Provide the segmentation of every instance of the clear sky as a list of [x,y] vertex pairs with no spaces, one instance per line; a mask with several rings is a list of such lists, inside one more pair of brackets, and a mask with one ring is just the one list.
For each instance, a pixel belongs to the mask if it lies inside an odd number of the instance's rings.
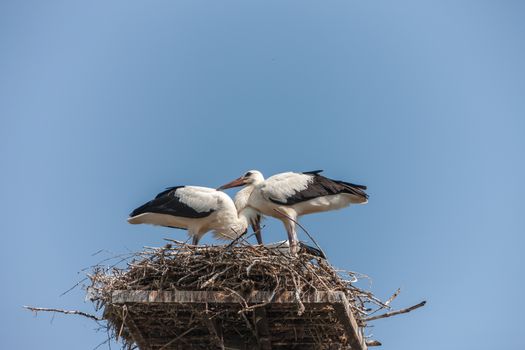
[[[410,314],[375,322],[370,332],[389,349],[524,349],[525,309],[523,305],[525,228],[523,198],[525,194],[525,2],[508,0],[218,1],[193,0],[181,1],[0,1],[0,206],[2,220],[0,349],[92,349],[106,338],[93,322],[73,316],[34,315],[21,309],[23,304],[94,311],[80,290],[58,297],[83,276],[80,271],[105,257],[91,254],[103,249],[116,253],[164,244],[163,237],[185,238],[184,231],[126,224],[128,212],[168,186],[188,184],[216,187],[254,168],[268,176],[279,172],[324,169],[326,176],[369,185],[370,204],[303,218],[302,223],[315,235],[334,265],[372,276],[371,290],[384,299],[401,286],[402,292],[393,306],[402,308],[426,299],[428,306]],[[265,241],[286,238],[282,225],[268,218]]]

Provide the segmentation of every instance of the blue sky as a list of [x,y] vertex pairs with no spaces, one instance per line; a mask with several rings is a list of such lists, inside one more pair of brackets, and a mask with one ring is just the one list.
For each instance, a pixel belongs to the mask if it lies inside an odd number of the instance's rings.
[[[302,218],[301,222],[315,235],[334,265],[372,276],[371,290],[384,299],[401,286],[402,292],[393,305],[400,308],[427,299],[427,307],[410,314],[375,322],[370,332],[389,349],[524,349],[525,341],[521,335],[525,315],[522,303],[525,232],[522,198],[525,194],[525,72],[524,1],[408,1],[123,1],[1,1],[0,6],[0,183],[3,241],[0,334],[0,349],[92,349],[106,338],[91,321],[68,316],[32,315],[20,307],[26,304],[93,311],[81,290],[58,296],[82,277],[81,270],[98,262],[103,256],[91,256],[101,248],[116,253],[164,244],[163,237],[185,238],[184,231],[126,224],[128,212],[168,186],[188,184],[216,187],[253,168],[268,176],[277,172],[325,169],[326,176],[369,185],[370,204]],[[266,222],[265,241],[285,239],[283,226],[269,218]]]

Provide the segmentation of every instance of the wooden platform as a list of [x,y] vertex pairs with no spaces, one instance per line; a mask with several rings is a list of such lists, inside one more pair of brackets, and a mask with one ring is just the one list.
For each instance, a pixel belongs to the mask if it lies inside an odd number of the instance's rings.
[[349,302],[343,292],[317,292],[300,296],[302,307],[294,292],[285,292],[275,296],[268,292],[253,292],[248,295],[240,295],[235,292],[211,291],[131,291],[114,291],[110,303],[106,304],[105,317],[121,325],[119,335],[136,343],[141,350],[206,349],[341,349],[366,350],[367,348],[362,332],[353,316]]

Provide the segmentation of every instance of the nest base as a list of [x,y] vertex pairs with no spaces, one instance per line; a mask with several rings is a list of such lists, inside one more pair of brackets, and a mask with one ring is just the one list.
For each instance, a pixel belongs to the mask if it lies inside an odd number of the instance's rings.
[[355,287],[355,273],[335,270],[325,259],[301,251],[297,256],[289,256],[288,251],[274,247],[243,245],[213,246],[194,246],[178,243],[160,248],[149,248],[129,256],[124,268],[98,266],[90,277],[92,284],[88,288],[88,294],[98,309],[104,308],[103,318],[107,321],[112,335],[128,349],[154,350],[191,349],[342,349],[366,350],[363,332],[365,325],[362,316],[367,314],[370,303],[385,307],[372,294]]
[[121,334],[128,342],[137,344],[141,350],[210,349],[340,349],[364,350],[367,348],[362,334],[353,316],[345,292],[331,291],[316,292],[301,296],[299,305],[296,293],[292,291],[282,292],[278,295],[263,291],[253,291],[247,295],[218,291],[145,291],[121,290],[113,292],[111,302],[106,305],[104,317],[117,326]]

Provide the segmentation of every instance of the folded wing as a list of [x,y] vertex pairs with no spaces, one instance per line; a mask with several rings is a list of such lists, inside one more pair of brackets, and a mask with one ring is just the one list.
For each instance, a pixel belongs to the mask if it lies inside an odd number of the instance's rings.
[[347,194],[351,196],[354,203],[363,203],[367,201],[366,186],[354,184],[342,181],[327,178],[319,174],[322,171],[311,171],[313,172],[297,173],[291,172],[279,174],[271,177],[266,180],[264,185],[261,189],[263,196],[267,199],[277,204],[286,205],[291,205],[320,197],[341,194]]
[[169,188],[159,194],[152,200],[139,207],[132,211],[130,218],[141,214],[148,213],[166,214],[178,217],[191,218],[201,218],[206,217],[213,213],[217,208],[217,200],[213,193],[216,190],[192,186],[180,186]]

